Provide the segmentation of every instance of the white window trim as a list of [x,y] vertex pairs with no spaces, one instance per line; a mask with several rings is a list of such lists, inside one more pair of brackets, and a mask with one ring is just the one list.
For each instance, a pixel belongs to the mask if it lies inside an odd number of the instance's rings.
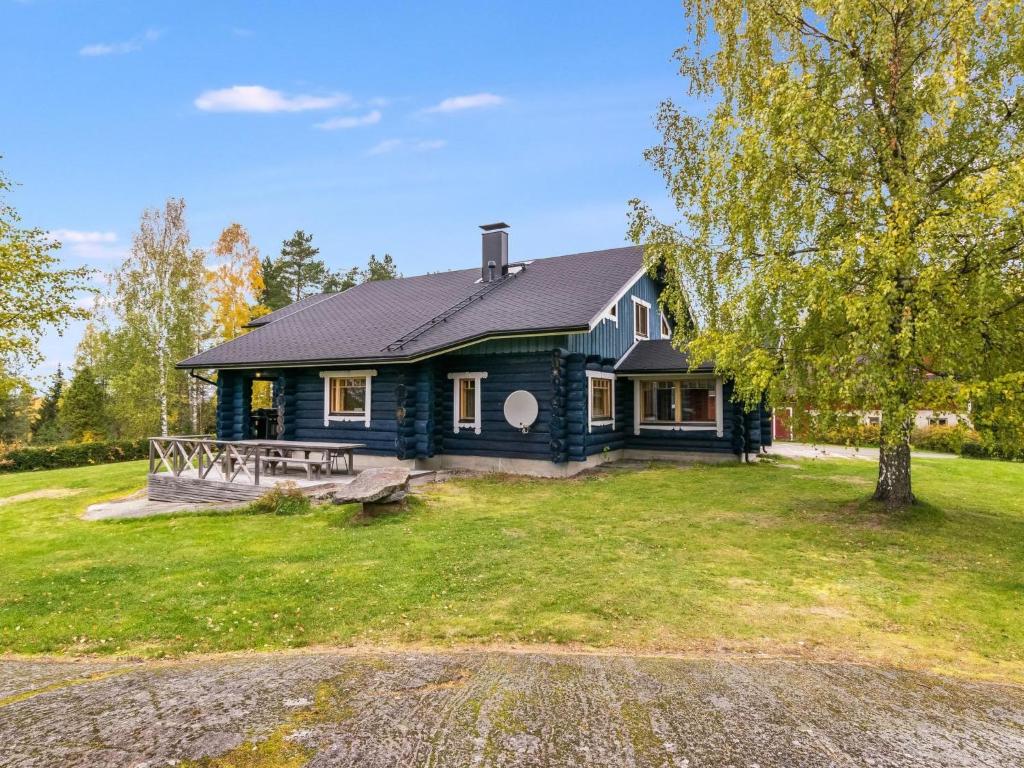
[[[646,340],[650,339],[651,323],[651,304],[648,302],[635,296],[631,297],[633,304],[633,310],[634,340]],[[636,325],[636,305],[641,305],[646,307],[648,320],[647,325],[647,335],[639,335]]]
[[[330,426],[331,422],[363,422],[364,426],[369,428],[371,420],[372,394],[371,379],[378,374],[375,369],[321,371],[319,375],[324,381],[324,427]],[[363,414],[335,415],[330,414],[330,381],[334,378],[365,378],[365,406]]]
[[[453,383],[453,431],[456,435],[463,429],[472,429],[477,435],[481,434],[482,400],[482,388],[481,381],[487,378],[487,372],[460,372],[458,373],[449,373],[448,377]],[[460,382],[464,379],[475,379],[474,393],[475,397],[474,423],[459,422],[459,410]]]
[[722,396],[723,382],[720,377],[713,377],[715,381],[716,418],[714,425],[700,423],[658,424],[641,423],[641,381],[671,381],[701,378],[712,378],[706,375],[694,374],[687,375],[661,376],[645,376],[634,378],[634,435],[640,436],[640,430],[679,431],[715,431],[718,438],[724,436],[724,405]]
[[[586,375],[588,381],[587,396],[588,426],[588,432],[592,432],[595,426],[606,426],[611,425],[614,430],[615,426],[615,414],[616,410],[615,395],[615,385],[616,375],[610,372],[587,370]],[[604,379],[611,380],[612,384],[610,388],[611,402],[611,419],[601,419],[595,420],[592,415],[593,379]]]
[[660,319],[660,334],[662,339],[670,339],[672,332],[671,326],[663,312],[659,313]]

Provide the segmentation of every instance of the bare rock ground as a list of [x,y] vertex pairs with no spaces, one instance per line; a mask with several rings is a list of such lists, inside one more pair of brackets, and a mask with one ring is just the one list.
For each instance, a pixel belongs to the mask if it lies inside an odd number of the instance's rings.
[[515,653],[491,651],[358,653],[328,651],[212,657],[165,662],[0,660],[0,766],[13,767],[300,766],[620,766],[768,768],[802,766],[1024,766],[1024,688],[889,669],[783,660],[686,659],[613,655]]

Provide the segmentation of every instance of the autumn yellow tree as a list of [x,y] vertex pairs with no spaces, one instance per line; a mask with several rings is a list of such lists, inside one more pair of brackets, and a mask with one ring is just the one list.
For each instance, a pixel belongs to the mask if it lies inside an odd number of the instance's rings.
[[244,327],[250,320],[268,312],[259,303],[257,298],[264,289],[264,281],[258,248],[252,244],[249,234],[240,223],[232,223],[222,231],[213,248],[213,253],[217,260],[216,265],[207,272],[214,325],[222,340],[230,340],[242,334]]

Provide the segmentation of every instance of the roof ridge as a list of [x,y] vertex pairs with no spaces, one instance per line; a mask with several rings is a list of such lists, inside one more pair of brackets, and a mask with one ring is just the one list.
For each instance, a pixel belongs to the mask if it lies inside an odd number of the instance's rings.
[[[339,295],[345,291],[335,291],[331,292],[322,292],[315,294],[311,294],[289,304],[252,319],[243,326],[255,329],[264,327],[285,318],[291,317],[331,299]],[[279,314],[279,317],[268,320],[264,318],[271,318],[275,314]],[[292,312],[286,312],[289,308]],[[295,306],[302,303],[302,306]]]

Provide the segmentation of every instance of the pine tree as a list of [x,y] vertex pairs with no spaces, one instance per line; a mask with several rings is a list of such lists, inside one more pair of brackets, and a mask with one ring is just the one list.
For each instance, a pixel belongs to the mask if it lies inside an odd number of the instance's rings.
[[44,443],[53,443],[61,441],[66,438],[60,423],[60,407],[64,389],[65,381],[61,367],[59,365],[51,380],[50,388],[44,396],[31,428],[33,442]]
[[283,243],[281,254],[283,279],[289,290],[291,301],[297,301],[307,296],[321,291],[324,281],[328,279],[330,273],[322,260],[316,258],[320,250],[312,245],[313,236],[297,229],[294,235]]
[[108,436],[106,411],[107,397],[106,391],[90,365],[84,364],[77,368],[65,392],[60,410],[60,422],[69,439],[81,441],[86,440],[103,439]]
[[261,261],[264,285],[259,294],[259,303],[272,311],[279,309],[291,303],[291,292],[284,273],[285,263],[282,258],[273,258],[266,256]]
[[335,272],[330,273],[327,279],[323,282],[322,288],[325,293],[334,293],[343,291],[356,285],[360,282],[360,271],[357,267],[353,267],[346,271],[339,270]]
[[394,279],[400,276],[391,254],[385,253],[382,259],[378,260],[375,254],[371,254],[367,267],[361,274],[362,278],[361,282],[368,282]]

